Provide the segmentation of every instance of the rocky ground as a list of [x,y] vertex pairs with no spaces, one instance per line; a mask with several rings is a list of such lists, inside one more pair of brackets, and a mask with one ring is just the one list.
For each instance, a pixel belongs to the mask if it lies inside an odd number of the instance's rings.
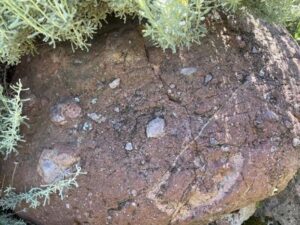
[[247,23],[223,20],[215,23],[201,45],[182,50],[175,54],[164,52],[152,46],[142,37],[138,27],[133,24],[111,26],[95,39],[89,52],[74,51],[65,43],[55,49],[45,46],[40,47],[39,55],[25,57],[17,68],[14,79],[21,79],[25,87],[31,88],[25,95],[32,100],[25,105],[25,113],[29,118],[29,127],[24,126],[23,131],[26,141],[20,149],[20,154],[1,162],[0,179],[8,186],[17,161],[14,184],[18,191],[24,191],[33,186],[49,183],[62,178],[64,173],[78,163],[87,174],[78,178],[79,187],[66,193],[67,197],[62,201],[56,196],[51,197],[51,204],[37,209],[27,209],[18,215],[36,224],[47,225],[105,225],[132,225],[207,224],[218,219],[216,224],[239,224],[253,214],[258,202],[283,190],[299,169],[300,125],[300,49],[284,30],[249,18]]

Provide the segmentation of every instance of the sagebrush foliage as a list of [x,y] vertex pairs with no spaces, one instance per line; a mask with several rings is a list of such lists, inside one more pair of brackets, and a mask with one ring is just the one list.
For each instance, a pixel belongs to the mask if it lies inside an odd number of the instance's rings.
[[25,225],[27,224],[23,221],[22,220],[13,218],[8,215],[2,214],[4,215],[0,215],[0,225]]
[[[0,61],[12,64],[19,62],[21,56],[27,53],[34,51],[34,45],[37,37],[41,39],[45,42],[55,47],[56,41],[70,41],[74,48],[78,48],[85,49],[89,46],[88,41],[105,20],[107,14],[113,13],[125,20],[127,15],[135,16],[145,23],[144,30],[144,36],[150,37],[154,43],[164,49],[169,48],[175,51],[177,47],[188,46],[192,43],[199,43],[201,37],[205,35],[206,28],[204,21],[208,14],[216,9],[226,12],[235,12],[240,10],[249,11],[270,21],[282,24],[290,27],[293,23],[293,29],[296,29],[300,16],[300,0],[13,0],[0,0]],[[295,35],[298,38],[300,31],[299,25]]]
[[50,202],[50,195],[57,193],[61,199],[64,199],[64,192],[69,189],[73,187],[78,187],[78,184],[76,180],[78,176],[85,173],[81,172],[81,168],[78,166],[76,166],[76,172],[68,174],[66,179],[60,180],[53,183],[47,185],[43,185],[40,187],[31,188],[28,192],[20,193],[16,193],[12,187],[7,187],[4,191],[4,196],[0,200],[0,208],[6,210],[11,209],[13,210],[22,203],[24,202],[28,204],[30,208],[36,208],[41,205],[45,206],[46,204]]
[[4,89],[0,84],[0,153],[6,157],[13,152],[17,153],[16,147],[18,143],[23,140],[20,134],[20,125],[27,117],[22,115],[23,102],[26,101],[21,99],[21,92],[25,90],[22,86],[22,84],[20,81],[16,84],[11,86],[12,94],[12,98],[4,94]]

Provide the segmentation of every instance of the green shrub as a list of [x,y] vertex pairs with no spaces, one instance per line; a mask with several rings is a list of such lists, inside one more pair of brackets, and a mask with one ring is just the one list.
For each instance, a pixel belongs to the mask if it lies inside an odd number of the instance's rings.
[[36,208],[41,205],[45,206],[46,204],[50,202],[50,196],[53,194],[58,193],[58,194],[62,200],[64,197],[64,192],[72,187],[78,187],[78,184],[76,180],[78,176],[85,173],[81,172],[81,168],[78,166],[76,166],[76,171],[67,175],[68,178],[61,180],[55,182],[47,185],[43,185],[40,187],[31,188],[28,192],[20,193],[16,193],[12,187],[7,187],[4,191],[4,196],[0,200],[0,208],[5,209],[3,210],[11,209],[13,210],[23,202],[28,203],[30,208]]
[[0,225],[25,225],[27,224],[23,221],[18,219],[15,219],[9,216],[10,215],[6,215],[2,214],[4,215],[0,215]]
[[[96,30],[99,26],[101,20],[105,18],[106,10],[104,4],[96,0],[81,1],[53,0],[13,0],[1,0],[0,3],[0,44],[1,48],[0,52],[1,62],[6,61],[11,64],[18,62],[21,55],[34,50],[34,38],[38,36],[51,45],[55,47],[56,41],[63,41],[67,40],[71,42],[73,47],[87,48],[87,40]],[[102,9],[97,11],[98,7]]]
[[296,21],[300,19],[300,0],[254,0],[250,1],[243,1],[244,6],[246,6],[250,11],[258,16],[262,17],[269,21],[269,22],[273,22],[287,26],[289,22],[290,23]]
[[[89,46],[88,41],[96,31],[101,26],[101,22],[105,20],[107,14],[113,13],[122,18],[126,19],[126,15],[136,16],[145,23],[143,34],[148,37],[150,37],[155,44],[165,49],[169,48],[175,51],[177,47],[189,46],[194,42],[199,43],[202,36],[204,36],[206,28],[204,22],[207,15],[214,9],[222,10],[225,12],[248,11],[266,19],[287,26],[292,23],[298,23],[300,16],[300,0],[77,0],[4,0],[0,0],[0,61],[12,64],[19,62],[21,56],[35,50],[34,45],[37,38],[41,39],[54,47],[57,41],[70,41],[74,49],[77,48],[85,49]],[[299,37],[299,28],[295,35]]]
[[296,28],[294,36],[296,40],[300,41],[300,22],[299,22]]
[[17,153],[16,147],[19,141],[23,141],[22,137],[20,134],[20,126],[22,122],[26,119],[26,116],[22,116],[23,101],[20,96],[21,92],[24,90],[20,81],[16,85],[12,85],[11,88],[13,92],[11,97],[6,96],[4,93],[4,89],[0,84],[0,154],[1,154],[7,157],[10,154],[14,152]]

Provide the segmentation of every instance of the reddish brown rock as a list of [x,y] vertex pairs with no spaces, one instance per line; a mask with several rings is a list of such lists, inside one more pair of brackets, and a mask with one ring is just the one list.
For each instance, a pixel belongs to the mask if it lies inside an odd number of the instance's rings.
[[68,119],[74,119],[80,117],[81,113],[81,109],[79,105],[72,99],[68,98],[57,103],[50,109],[50,118],[53,123],[56,123],[60,125],[63,125],[67,123]]
[[[39,111],[27,111],[31,128],[23,128],[26,141],[17,158],[20,164],[15,174],[15,185],[18,191],[43,183],[36,170],[43,149],[49,148],[59,142],[76,146],[80,150],[81,166],[88,174],[78,178],[79,188],[67,192],[68,197],[63,202],[56,196],[52,197],[50,205],[34,210],[29,209],[19,215],[43,225],[69,225],[80,224],[101,225],[105,224],[120,225],[165,225],[206,224],[224,215],[254,203],[283,190],[299,168],[300,162],[299,150],[293,146],[293,139],[299,136],[300,124],[296,112],[300,103],[299,48],[284,30],[251,20],[248,24],[242,24],[241,29],[228,28],[225,40],[221,31],[227,24],[216,24],[216,31],[210,33],[199,46],[193,46],[173,54],[148,46],[137,29],[132,26],[100,35],[88,53],[78,51],[74,54],[69,46],[60,45],[54,50],[47,47],[40,50],[40,56],[33,57],[30,63],[24,62],[19,65],[16,72],[18,77],[25,78],[24,83],[38,99],[48,99]],[[80,101],[81,116],[58,127],[49,120],[49,110],[60,100],[61,96],[79,97]],[[164,134],[155,138],[147,138],[146,129],[149,122],[156,118],[164,118]],[[1,164],[0,181],[5,173],[9,177],[13,170],[12,159]],[[116,89],[111,89],[109,84],[119,77],[122,83]],[[182,75],[182,68],[197,68],[189,76]],[[239,35],[247,46],[242,47],[234,41]],[[134,144],[134,148],[128,152],[124,147],[129,142]],[[94,120],[90,115],[101,115],[101,123]],[[253,46],[259,49],[259,53],[252,53]],[[91,129],[83,129],[87,123]],[[83,62],[74,64],[75,60]],[[10,183],[6,178],[5,185]]]

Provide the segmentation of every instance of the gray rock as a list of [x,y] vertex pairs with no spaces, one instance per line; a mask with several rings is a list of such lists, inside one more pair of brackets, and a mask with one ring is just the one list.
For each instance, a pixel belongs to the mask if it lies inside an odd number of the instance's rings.
[[109,84],[109,86],[112,90],[113,89],[117,88],[120,84],[120,78],[118,78],[114,80]]
[[119,107],[115,107],[114,110],[115,112],[119,113],[120,112],[120,108]]
[[82,130],[88,132],[92,130],[93,128],[92,123],[88,121],[84,122],[84,123],[82,127]]
[[300,147],[300,138],[299,137],[295,137],[294,139],[293,137],[293,147],[297,148]]
[[288,119],[284,119],[284,125],[289,129],[293,128],[293,123]]
[[207,74],[204,78],[204,85],[208,85],[208,84],[213,78],[212,74]]
[[259,53],[259,49],[257,49],[254,45],[252,48],[252,53],[255,54]]
[[98,98],[94,98],[91,100],[91,104],[96,104],[98,100]]
[[129,151],[133,150],[133,144],[131,142],[127,142],[129,143],[126,143],[125,148],[125,150]]
[[79,65],[83,63],[83,61],[78,59],[76,59],[73,61],[74,65]]
[[185,76],[189,76],[192,75],[197,72],[197,68],[195,67],[185,67],[187,68],[183,68],[180,70],[180,74]]
[[259,217],[263,221],[268,222],[267,224],[295,225],[299,225],[300,217],[300,174],[299,172],[290,183],[286,189],[277,195],[270,198],[262,202],[255,215],[255,217]]
[[102,116],[101,114],[93,113],[88,113],[87,116],[94,121],[98,123],[101,123],[106,121],[106,117]]
[[275,122],[279,121],[280,118],[279,117],[275,112],[271,110],[268,110],[264,112],[263,115],[263,119],[265,119],[267,121],[271,122]]
[[213,137],[211,137],[210,140],[210,145],[215,146],[219,144],[219,142]]
[[60,167],[51,160],[47,159],[43,160],[42,159],[40,166],[42,172],[41,175],[46,183],[50,183],[63,178],[63,171],[59,168]]
[[259,76],[262,77],[266,76],[265,75],[265,72],[262,68],[259,72]]
[[236,212],[228,214],[224,216],[220,219],[215,222],[216,225],[241,225],[247,220],[255,213],[256,209],[256,204],[254,203],[240,209]]
[[162,118],[158,117],[149,122],[146,129],[146,133],[148,138],[157,138],[163,136],[165,133],[165,120]]
[[64,178],[64,176],[68,175],[72,166],[78,162],[79,162],[80,158],[77,152],[73,151],[69,146],[59,145],[61,146],[56,147],[53,149],[44,149],[40,157],[37,170],[39,174],[43,179],[44,183],[51,183]]
[[173,89],[177,86],[174,84],[170,84],[170,88]]
[[75,97],[74,100],[77,104],[78,103],[80,102],[80,98],[79,97]]

